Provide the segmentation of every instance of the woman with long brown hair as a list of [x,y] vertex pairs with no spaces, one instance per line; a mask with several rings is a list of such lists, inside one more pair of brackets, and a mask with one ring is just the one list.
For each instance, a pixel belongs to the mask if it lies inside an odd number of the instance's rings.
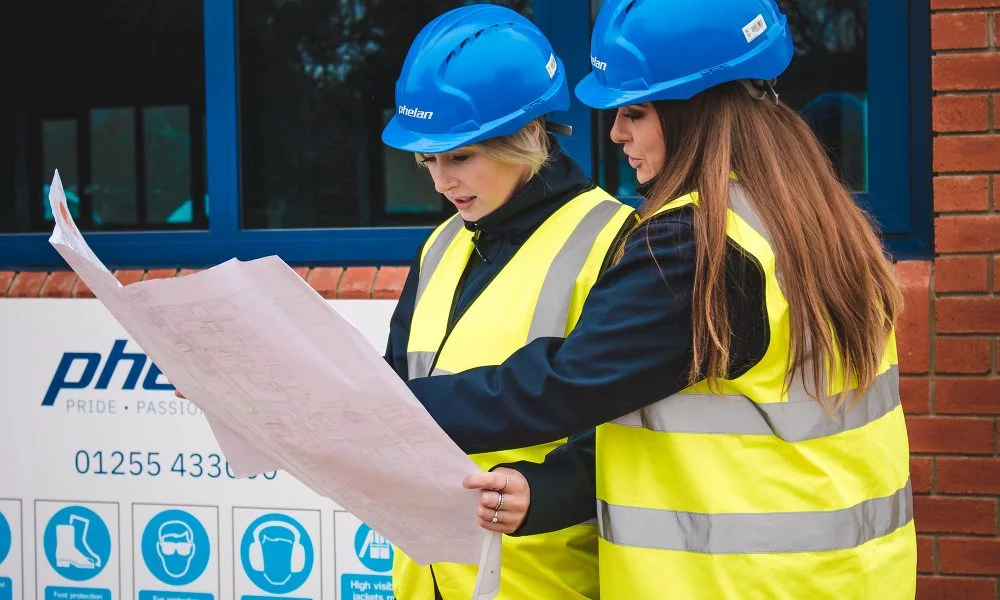
[[[906,429],[899,397],[894,325],[901,310],[901,296],[871,220],[844,189],[821,146],[799,114],[780,102],[772,83],[793,58],[788,22],[772,0],[607,0],[594,24],[590,74],[575,91],[591,107],[618,110],[611,139],[622,145],[646,198],[640,224],[625,236],[617,257],[590,292],[577,327],[564,339],[536,339],[496,367],[483,367],[455,375],[413,380],[409,385],[442,427],[467,451],[485,451],[502,444],[529,445],[596,426],[596,480],[579,482],[574,495],[531,495],[548,477],[586,459],[572,444],[554,451],[542,465],[522,461],[467,480],[466,485],[481,491],[480,522],[488,529],[519,535],[539,532],[586,515],[590,485],[596,487],[602,598],[911,598],[915,595],[916,555]],[[497,510],[498,489],[505,491],[506,504]]]

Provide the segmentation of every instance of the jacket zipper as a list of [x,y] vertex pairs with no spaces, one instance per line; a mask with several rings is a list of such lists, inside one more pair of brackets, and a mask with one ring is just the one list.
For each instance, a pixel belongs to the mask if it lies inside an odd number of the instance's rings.
[[[475,302],[478,298],[489,286],[499,272],[498,270],[463,309],[461,313],[452,315],[450,319],[444,336],[435,354],[434,359],[430,366],[428,377],[432,374],[440,356],[442,350],[455,326],[465,313]],[[472,240],[475,252],[485,263],[489,264],[489,262],[482,253],[479,248],[477,243],[482,233],[477,224],[473,224],[474,231]],[[468,273],[465,272],[460,283],[462,284],[456,288],[453,297],[451,314],[459,299],[460,293],[464,286]],[[469,267],[467,263],[466,270],[467,272]]]

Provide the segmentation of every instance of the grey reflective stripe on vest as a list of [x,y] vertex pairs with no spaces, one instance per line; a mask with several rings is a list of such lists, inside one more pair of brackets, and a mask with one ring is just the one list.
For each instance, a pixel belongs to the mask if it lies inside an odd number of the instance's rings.
[[444,227],[425,254],[420,266],[418,284],[414,305],[418,304],[428,284],[441,261],[447,249],[464,227],[464,222],[457,213]]
[[758,214],[750,202],[742,185],[734,181],[730,181],[729,201],[730,209],[738,215],[753,229],[764,238],[773,250],[773,243],[770,235],[764,226]]
[[408,379],[413,379],[428,376],[435,357],[436,353],[432,351],[412,351],[407,353],[407,363]]
[[[427,286],[448,248],[464,227],[464,222],[457,213],[451,220],[447,222],[425,254],[420,265],[417,290],[413,307],[417,306]],[[428,376],[436,354],[431,351],[407,352],[407,362],[408,380]]]
[[906,484],[890,496],[867,500],[849,508],[831,511],[812,511],[804,512],[711,514],[621,506],[598,500],[598,524],[601,538],[616,545],[707,554],[742,554],[820,552],[853,548],[889,534],[910,522],[912,518],[912,493],[909,479]]
[[[540,337],[563,337],[576,281],[584,265],[597,236],[615,216],[622,205],[615,200],[605,200],[593,207],[580,221],[553,259],[543,281],[527,336],[526,343]],[[456,219],[447,224],[425,255],[420,271],[416,304],[444,254],[461,229],[462,220]],[[434,352],[407,352],[408,379],[451,373],[437,368],[431,374],[431,367],[436,356]]]
[[666,433],[773,435],[787,442],[797,442],[826,437],[864,426],[888,414],[900,404],[898,367],[894,366],[878,377],[866,394],[852,406],[850,397],[841,410],[832,415],[828,414],[820,403],[808,396],[800,384],[789,389],[789,402],[757,403],[742,395],[722,395],[687,393],[679,393],[615,420],[616,424]]
[[[773,240],[761,220],[756,210],[752,205],[742,186],[738,182],[730,181],[729,205],[731,210],[741,218],[768,243],[773,253],[774,249]],[[785,288],[782,271],[775,263],[775,275],[780,291]],[[759,263],[760,257],[755,257]]]
[[593,207],[584,217],[567,239],[551,263],[540,290],[537,304],[528,332],[526,344],[540,337],[564,337],[576,279],[580,274],[594,244],[595,239],[617,213],[622,205],[617,201],[605,200]]

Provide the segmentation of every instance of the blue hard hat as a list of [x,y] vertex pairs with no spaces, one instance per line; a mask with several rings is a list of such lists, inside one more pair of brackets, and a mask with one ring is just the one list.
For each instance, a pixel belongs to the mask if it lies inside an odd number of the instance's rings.
[[569,92],[563,64],[555,55],[548,40],[531,21],[511,9],[493,5],[471,5],[446,12],[425,26],[411,45],[395,88],[396,113],[382,132],[383,143],[410,152],[433,153],[444,152],[490,138],[514,134],[531,121],[552,111],[565,110],[569,107]]
[[787,68],[793,54],[793,43],[786,17],[772,0],[607,0],[601,8],[593,29],[591,45],[592,71],[575,88],[576,95],[585,105],[602,109],[659,100],[686,100],[709,88],[729,81],[774,79]]

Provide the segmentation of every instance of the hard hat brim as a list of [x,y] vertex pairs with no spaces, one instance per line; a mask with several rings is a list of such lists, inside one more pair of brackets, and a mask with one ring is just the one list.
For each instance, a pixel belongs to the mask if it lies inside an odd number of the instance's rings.
[[406,151],[429,154],[446,152],[492,138],[514,134],[532,120],[554,111],[566,110],[569,106],[569,90],[563,82],[555,86],[549,96],[534,105],[529,112],[519,111],[465,133],[452,133],[432,134],[413,131],[405,126],[399,115],[394,116],[382,131],[382,141],[388,146]]
[[723,80],[715,81],[708,84],[702,76],[696,75],[662,83],[647,89],[637,90],[621,90],[605,86],[598,81],[594,74],[590,73],[582,80],[578,84],[575,89],[575,94],[581,102],[595,109],[610,109],[659,100],[688,100],[705,89],[726,82]]
[[640,104],[649,100],[651,96],[655,96],[658,90],[647,90],[627,91],[606,87],[598,81],[594,73],[590,73],[574,87],[574,92],[578,100],[589,107],[596,109],[611,109],[634,104]]
[[383,130],[382,135],[382,140],[386,145],[404,151],[428,154],[447,152],[496,135],[488,131],[478,130],[463,134],[450,133],[438,135],[413,132],[402,125],[398,116],[394,116]]

